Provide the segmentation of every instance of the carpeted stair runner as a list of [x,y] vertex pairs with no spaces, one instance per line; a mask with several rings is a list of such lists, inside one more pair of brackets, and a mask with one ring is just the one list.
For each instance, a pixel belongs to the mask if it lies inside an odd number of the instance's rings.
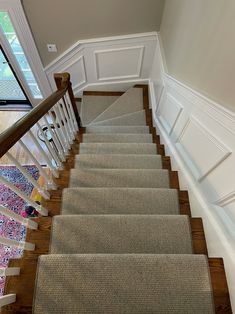
[[150,134],[102,134],[84,134],[83,137],[83,142],[86,143],[152,143],[152,135]]
[[96,168],[119,169],[162,169],[162,159],[160,155],[149,155],[131,154],[133,155],[128,154],[124,155],[120,154],[82,154],[76,156],[75,163],[75,168]]
[[82,143],[80,144],[79,153],[82,154],[149,154],[156,155],[156,146],[155,144],[147,143]]
[[146,125],[146,117],[145,110],[141,110],[133,113],[126,114],[122,116],[97,122],[92,122],[91,126],[92,125],[97,126],[99,125],[104,126],[111,126],[109,125],[118,126],[141,126]]
[[147,214],[174,215],[179,214],[179,208],[178,191],[173,189],[140,188],[99,188],[69,188],[63,190],[63,205],[61,211],[62,215],[96,214]]
[[104,253],[123,254],[127,253],[166,254],[193,254],[192,245],[191,230],[188,216],[178,215],[167,216],[155,215],[114,215],[96,215],[58,216],[54,217],[50,251],[51,254],[73,254]]
[[[81,112],[82,122],[85,129],[81,137],[83,142],[79,146],[79,154],[75,158],[74,168],[70,172],[69,187],[63,190],[61,215],[53,218],[49,255],[41,256],[39,260],[34,302],[34,314],[68,313],[95,314],[145,314],[149,313],[172,314],[215,314],[212,288],[207,256],[194,254],[192,239],[191,221],[188,216],[180,215],[179,191],[171,188],[169,171],[163,168],[163,159],[157,152],[157,148],[146,122],[146,115],[143,105],[143,88],[132,88],[118,98],[110,96],[106,97],[96,93],[83,97]],[[194,240],[200,238],[200,231],[196,236],[194,231]]]
[[40,257],[38,268],[35,304],[34,305],[34,313],[41,314],[65,313],[74,314],[80,313],[116,314],[126,313],[131,314],[145,314],[149,313],[172,314],[209,314],[214,313],[212,294],[208,272],[208,263],[205,256],[189,254],[185,255],[143,254],[60,254],[51,254]]
[[116,100],[120,97],[116,96],[95,96],[91,97],[87,96],[84,95],[82,100],[80,116],[84,126],[88,125],[91,122],[105,110]]
[[108,133],[108,134],[112,133],[114,134],[119,133],[135,134],[150,133],[149,131],[149,127],[147,126],[87,126],[86,129],[86,133],[95,133],[93,134],[102,133]]
[[91,122],[94,123],[102,121],[111,119],[122,116],[128,114],[143,110],[143,94],[141,89],[134,88],[130,88],[128,91],[121,96],[109,107],[102,113]]
[[156,169],[72,169],[70,172],[70,179],[69,186],[72,187],[129,187],[152,188],[169,188],[169,175],[168,170]]

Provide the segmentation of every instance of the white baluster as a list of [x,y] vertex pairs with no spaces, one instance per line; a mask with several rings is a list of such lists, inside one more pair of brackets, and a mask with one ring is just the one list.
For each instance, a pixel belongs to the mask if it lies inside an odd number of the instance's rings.
[[[55,128],[56,133],[61,144],[63,151],[65,155],[68,153],[68,148],[66,148],[66,140],[64,135],[62,131],[61,125],[58,120],[57,122],[54,116],[55,112],[49,111],[49,115],[52,121]],[[59,128],[58,126],[59,124]]]
[[59,125],[60,125],[60,129],[62,133],[65,140],[65,144],[67,149],[70,150],[70,145],[69,140],[65,126],[64,121],[62,119],[59,108],[58,104],[53,107],[53,108],[56,114]]
[[40,205],[38,204],[34,201],[29,198],[24,192],[19,189],[14,185],[3,177],[1,175],[0,177],[0,182],[1,182],[8,187],[24,200],[29,204],[35,208],[41,215],[46,216],[48,215],[48,211]]
[[70,135],[71,140],[74,140],[75,138],[73,131],[72,122],[70,115],[69,109],[67,105],[65,97],[63,97],[63,103],[62,108],[64,112],[67,122],[68,128]]
[[75,115],[72,104],[70,97],[68,92],[67,91],[66,96],[67,100],[70,106],[73,118],[75,129],[77,132],[79,128],[78,127],[78,126]]
[[71,108],[70,104],[67,98],[67,94],[65,94],[64,101],[65,99],[66,106],[67,106],[70,117],[70,118],[72,129],[74,136],[76,136],[77,132],[75,128],[74,121],[74,117],[76,117],[72,114],[74,114],[73,109],[74,108]]
[[56,184],[53,182],[51,178],[43,168],[34,156],[23,142],[22,140],[18,140],[20,141],[18,142],[22,147],[31,160],[32,160],[38,169],[40,174],[44,179],[46,183],[47,188],[54,190],[58,189],[57,188]]
[[31,130],[28,131],[29,135],[38,149],[41,154],[42,154],[46,161],[53,174],[56,178],[59,178],[59,174],[58,170],[54,167],[51,161],[48,157],[46,153],[45,153],[43,149],[36,138],[33,134]]
[[20,267],[9,267],[5,268],[0,268],[0,276],[15,276],[20,274]]
[[72,140],[70,136],[70,134],[68,128],[68,127],[65,116],[61,107],[61,104],[59,103],[58,102],[57,107],[58,109],[62,120],[64,125],[65,131],[66,136],[69,144],[69,148],[70,146],[71,148]]
[[58,156],[57,155],[57,154],[49,141],[40,124],[38,123],[37,122],[37,126],[40,131],[43,138],[45,142],[47,148],[52,157],[56,163],[60,171],[61,170],[63,169],[62,164]]
[[12,210],[9,209],[4,206],[0,205],[0,213],[11,219],[12,219],[17,222],[22,224],[28,228],[30,229],[37,230],[38,226],[38,224],[34,221],[31,219],[25,218],[16,213]]
[[0,242],[2,245],[16,247],[14,248],[22,249],[26,250],[31,251],[35,250],[35,244],[23,241],[19,241],[12,239],[5,238],[0,236]]
[[45,190],[40,185],[27,171],[24,167],[22,167],[20,163],[8,152],[5,155],[12,161],[23,174],[27,179],[28,181],[32,183],[34,187],[36,187],[39,193],[46,199],[50,199],[50,194]]
[[69,120],[65,106],[63,99],[61,99],[61,105],[60,103],[59,108],[61,108],[62,116],[64,120],[66,128],[68,133],[70,144],[74,143],[73,142],[73,136],[72,129],[70,127]]
[[9,304],[14,303],[16,300],[16,294],[7,294],[9,295],[0,296],[0,307],[2,307]]
[[59,156],[61,160],[61,161],[65,162],[66,160],[65,155],[64,155],[62,147],[57,137],[57,134],[52,129],[50,124],[45,116],[44,115],[43,119],[49,131],[53,141],[55,144],[57,151],[58,149]]

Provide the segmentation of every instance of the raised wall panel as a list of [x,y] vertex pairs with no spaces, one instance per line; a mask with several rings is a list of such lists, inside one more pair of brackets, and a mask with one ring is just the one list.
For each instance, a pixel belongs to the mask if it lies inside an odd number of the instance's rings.
[[[45,68],[49,81],[55,91],[55,86],[53,76],[54,73],[59,73],[65,71],[70,72],[72,79],[75,96],[81,96],[84,89],[89,89],[108,90],[123,87],[123,92],[136,83],[143,84],[147,83],[151,73],[153,59],[157,41],[156,31],[150,33],[145,33],[110,37],[82,40],[77,42]],[[120,84],[120,87],[113,85]]]
[[179,102],[172,96],[170,94],[166,94],[166,99],[163,106],[162,105],[160,111],[159,115],[159,119],[166,130],[168,134],[171,134],[182,112],[183,108]]
[[99,50],[94,52],[95,56],[96,72],[98,81],[108,80],[121,79],[136,78],[140,78],[144,52],[144,46],[137,46],[135,47],[130,47],[114,49]]
[[208,174],[222,163],[231,153],[231,151],[215,137],[211,133],[209,130],[196,119],[192,116],[187,122],[176,142],[176,146],[182,157],[186,163],[193,174],[196,180],[200,181],[204,179]]
[[72,85],[74,90],[75,90],[81,86],[81,85],[85,84],[87,80],[86,77],[86,71],[84,59],[84,57],[83,55],[76,59],[74,60],[69,63],[65,64],[63,68],[61,68],[61,72],[66,72],[70,73]]

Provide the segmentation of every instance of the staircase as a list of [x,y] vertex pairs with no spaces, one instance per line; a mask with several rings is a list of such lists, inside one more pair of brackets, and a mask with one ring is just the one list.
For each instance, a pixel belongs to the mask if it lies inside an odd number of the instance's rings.
[[33,310],[34,314],[69,313],[111,314],[132,313],[182,313],[188,314],[231,313],[228,291],[222,258],[208,258],[205,238],[201,218],[191,218],[187,191],[180,191],[177,172],[171,170],[170,159],[165,156],[164,148],[152,125],[152,116],[148,101],[148,87],[144,85],[136,85],[125,93],[111,92],[84,92],[80,115],[83,127],[80,131],[79,147],[70,172],[68,187],[63,189],[60,215],[56,215],[52,212],[51,232],[49,253],[39,257],[35,287]]

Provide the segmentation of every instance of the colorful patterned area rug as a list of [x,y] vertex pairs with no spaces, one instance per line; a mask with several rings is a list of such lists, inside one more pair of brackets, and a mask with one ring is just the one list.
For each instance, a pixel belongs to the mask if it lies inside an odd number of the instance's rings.
[[[33,186],[15,166],[0,166],[0,176],[5,178],[29,196],[30,196],[33,189]],[[26,233],[25,227],[11,219],[8,218],[0,213],[0,236],[20,241],[25,239]],[[19,214],[21,213],[25,206],[25,201],[18,196],[12,191],[4,185],[0,184],[0,204],[6,207]],[[7,267],[10,258],[20,258],[22,255],[22,250],[0,244],[0,267]],[[39,178],[39,174],[38,169],[34,166],[23,166],[36,180]],[[5,277],[0,277],[0,295],[2,295],[4,289]]]

